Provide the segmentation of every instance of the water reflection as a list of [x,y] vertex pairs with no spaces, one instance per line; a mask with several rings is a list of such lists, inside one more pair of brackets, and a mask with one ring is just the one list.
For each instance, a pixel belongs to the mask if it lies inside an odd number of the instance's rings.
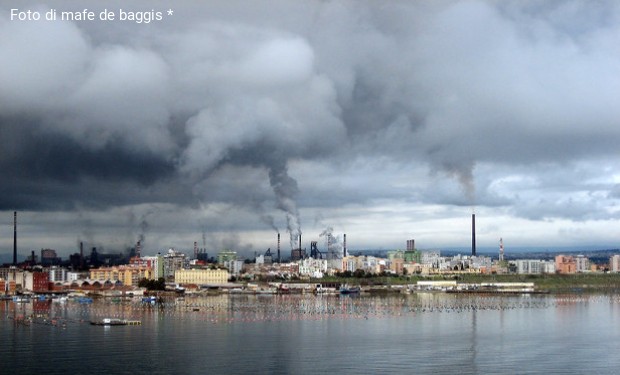
[[[513,373],[557,371],[565,373],[608,372],[620,365],[620,360],[597,351],[602,341],[610,351],[620,350],[619,296],[529,296],[465,295],[434,293],[420,293],[408,295],[369,296],[255,295],[226,295],[163,300],[162,304],[145,304],[138,300],[96,300],[91,304],[80,304],[75,301],[18,304],[11,301],[0,301],[0,338],[5,344],[0,347],[0,360],[10,368],[26,362],[25,373],[45,372],[45,360],[61,363],[63,372],[80,373],[80,363],[85,361],[93,368],[101,367],[100,373],[204,373],[207,367],[210,373],[227,373],[255,371],[266,373],[459,373]],[[108,317],[142,321],[142,326],[105,328],[90,326],[89,321]],[[115,363],[104,366],[90,353],[104,353],[115,358]],[[38,356],[43,361],[30,361],[31,356]]]

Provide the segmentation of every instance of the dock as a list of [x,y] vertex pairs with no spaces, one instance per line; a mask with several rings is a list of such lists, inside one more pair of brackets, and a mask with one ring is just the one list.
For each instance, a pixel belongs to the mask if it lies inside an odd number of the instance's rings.
[[107,318],[97,321],[93,321],[89,322],[93,325],[104,326],[115,326],[136,325],[141,325],[141,321],[135,320],[124,320],[118,319]]

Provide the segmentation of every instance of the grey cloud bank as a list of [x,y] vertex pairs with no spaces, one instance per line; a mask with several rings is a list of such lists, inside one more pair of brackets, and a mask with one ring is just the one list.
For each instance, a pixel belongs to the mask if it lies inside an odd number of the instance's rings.
[[[300,233],[315,239],[328,227],[347,235],[352,248],[402,247],[406,239],[415,237],[420,247],[469,246],[468,216],[474,206],[479,218],[479,246],[494,246],[499,238],[517,245],[617,245],[619,189],[620,98],[620,7],[614,2],[490,2],[478,1],[398,2],[320,1],[286,2],[117,2],[19,2],[20,8],[167,10],[174,7],[174,15],[148,24],[94,21],[16,22],[7,19],[14,2],[0,1],[0,148],[0,208],[8,222],[14,209],[26,225],[19,245],[30,250],[45,247],[74,252],[77,237],[112,248],[124,249],[144,234],[147,253],[169,246],[187,247],[204,237],[212,252],[229,245],[246,252],[274,247],[275,229],[290,234],[291,247]],[[9,252],[12,237],[8,225],[0,236],[0,252]]]

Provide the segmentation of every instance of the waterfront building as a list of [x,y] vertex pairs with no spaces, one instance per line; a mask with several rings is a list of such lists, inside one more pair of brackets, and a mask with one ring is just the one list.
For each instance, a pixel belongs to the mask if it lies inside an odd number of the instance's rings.
[[10,296],[11,295],[15,295],[16,293],[16,282],[12,281],[6,279],[0,278],[0,295]]
[[530,259],[520,259],[515,261],[518,274],[542,274],[541,262],[540,260]]
[[240,274],[243,269],[245,261],[241,259],[237,259],[235,260],[225,261],[223,265],[232,274],[236,276]]
[[223,269],[183,269],[175,271],[174,280],[176,284],[183,285],[187,285],[191,284],[196,285],[222,285],[227,283],[230,276],[228,271]]
[[0,269],[0,278],[2,278],[8,282],[14,284],[15,291],[19,291],[23,288],[24,284],[24,273],[25,271],[14,266],[10,266],[12,267],[8,267]]
[[37,270],[33,271],[26,271],[23,273],[24,281],[23,288],[25,291],[40,292],[45,292],[49,290],[49,273],[45,272],[42,270]]
[[169,249],[167,254],[163,258],[164,263],[163,268],[163,277],[166,279],[170,279],[174,278],[176,271],[181,269],[188,268],[189,264],[189,261],[184,253],[178,252],[173,249]]
[[609,266],[610,272],[620,272],[620,255],[613,255],[612,257],[611,255],[609,262]]
[[299,261],[299,276],[307,276],[315,278],[322,278],[327,271],[327,264],[328,264],[326,259],[321,259],[307,258]]
[[421,263],[426,266],[435,267],[433,268],[438,268],[439,262],[441,257],[440,255],[440,251],[436,250],[438,251],[422,251],[421,254]]
[[389,267],[390,271],[398,275],[402,275],[403,274],[404,266],[404,259],[400,258],[395,258],[391,260]]
[[361,269],[367,273],[372,274],[378,274],[385,270],[386,265],[385,260],[372,256],[365,256],[361,257],[362,265]]
[[483,269],[483,268],[489,270],[492,268],[493,264],[491,257],[477,255],[479,256],[472,256],[468,258],[470,267],[471,268],[478,270]]
[[555,263],[552,261],[543,260],[542,262],[541,260],[541,267],[542,273],[549,274],[553,274],[556,272]]
[[[138,258],[141,265],[152,268],[153,273],[153,279],[156,280],[160,278],[164,278],[164,258],[160,253],[156,256],[143,256]],[[131,258],[134,259],[136,258]]]
[[237,260],[237,253],[234,251],[223,251],[218,254],[217,259],[217,263],[221,265],[223,265],[227,262]]
[[90,280],[100,280],[121,281],[126,286],[137,286],[141,279],[153,279],[153,273],[151,267],[139,266],[117,266],[113,267],[104,267],[90,270]]
[[67,279],[66,281],[70,283],[74,281],[81,280],[88,278],[89,274],[88,272],[67,272]]
[[575,257],[563,255],[559,255],[555,257],[555,268],[557,273],[564,274],[571,274],[576,272],[576,262],[574,258]]
[[67,274],[68,270],[66,268],[57,266],[53,266],[48,269],[49,279],[49,281],[54,283],[57,282],[63,282],[67,281]]
[[580,272],[578,273],[585,272],[590,272],[589,259],[583,255],[579,255],[575,257],[575,272]]
[[10,268],[8,267],[0,267],[0,279],[8,280],[8,277]]
[[352,256],[346,256],[348,257],[343,257],[342,262],[342,270],[344,271],[348,271],[353,272],[358,269],[358,257]]

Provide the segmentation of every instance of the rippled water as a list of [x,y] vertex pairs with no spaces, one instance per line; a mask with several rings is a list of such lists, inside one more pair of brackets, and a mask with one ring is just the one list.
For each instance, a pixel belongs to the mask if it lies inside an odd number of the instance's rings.
[[[338,374],[413,373],[453,374],[540,373],[617,373],[620,361],[616,353],[620,347],[620,298],[615,296],[486,296],[430,294],[385,297],[313,296],[249,296],[237,295],[170,300],[162,305],[144,305],[137,301],[96,301],[92,304],[38,302],[22,304],[4,301],[0,304],[0,364],[3,373],[20,374],[240,374],[305,374],[334,373]],[[102,327],[89,325],[89,320],[113,317],[142,320],[141,326]],[[21,317],[34,319],[21,321]]]

